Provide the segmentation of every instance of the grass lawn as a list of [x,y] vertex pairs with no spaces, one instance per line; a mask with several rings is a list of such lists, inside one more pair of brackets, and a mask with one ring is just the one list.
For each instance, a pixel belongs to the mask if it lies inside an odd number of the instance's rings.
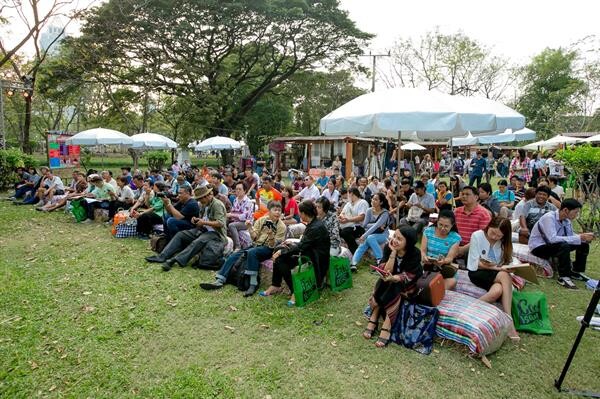
[[[148,241],[111,238],[109,227],[100,224],[78,225],[62,212],[45,214],[4,201],[0,202],[0,390],[0,398],[81,397],[314,398],[427,398],[450,397],[522,398],[559,397],[553,387],[579,327],[574,317],[582,315],[592,295],[586,288],[571,292],[548,280],[526,290],[543,290],[547,296],[555,334],[547,337],[524,334],[518,347],[508,342],[490,358],[494,368],[489,369],[458,346],[438,343],[428,357],[393,344],[382,351],[360,337],[366,322],[361,313],[376,279],[363,267],[355,277],[355,288],[339,294],[325,293],[321,300],[304,309],[286,308],[285,297],[244,299],[232,286],[217,292],[201,292],[197,283],[212,280],[212,272],[179,267],[166,274],[157,266],[145,263],[143,257],[150,254]],[[564,385],[600,391],[600,333],[587,331]],[[593,244],[587,270],[594,276],[600,276],[599,244]]]

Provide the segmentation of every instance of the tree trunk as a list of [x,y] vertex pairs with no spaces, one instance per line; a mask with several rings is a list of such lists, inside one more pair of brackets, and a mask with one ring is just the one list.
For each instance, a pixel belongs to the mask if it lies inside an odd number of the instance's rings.
[[30,141],[31,114],[32,106],[32,98],[30,94],[29,96],[25,97],[25,118],[22,133],[22,151],[28,154],[32,154],[32,149]]
[[137,151],[131,148],[129,148],[128,151],[130,154],[133,160],[133,168],[135,174],[135,170],[138,169],[139,159],[140,153]]

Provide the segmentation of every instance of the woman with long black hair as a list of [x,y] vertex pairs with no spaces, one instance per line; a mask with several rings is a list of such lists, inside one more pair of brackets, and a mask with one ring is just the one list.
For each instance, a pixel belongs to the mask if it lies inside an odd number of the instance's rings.
[[411,226],[403,226],[397,229],[385,249],[380,267],[384,270],[376,283],[373,294],[369,301],[372,311],[367,327],[362,334],[365,339],[371,339],[374,335],[379,323],[379,318],[383,319],[383,323],[379,337],[375,344],[378,347],[385,347],[389,343],[391,326],[393,326],[398,313],[402,298],[411,294],[416,290],[416,282],[423,272],[421,261],[421,252],[416,248],[417,232]]

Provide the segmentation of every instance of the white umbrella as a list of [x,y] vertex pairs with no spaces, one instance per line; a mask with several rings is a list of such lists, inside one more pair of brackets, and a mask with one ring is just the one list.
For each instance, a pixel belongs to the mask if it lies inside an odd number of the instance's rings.
[[591,143],[595,143],[600,142],[600,134],[599,134],[592,136],[583,140],[585,142]]
[[466,137],[456,137],[451,139],[452,145],[453,146],[458,146],[456,147],[475,145],[479,143],[478,137],[474,137],[470,132]]
[[142,133],[131,136],[133,143],[132,148],[137,149],[143,150],[148,149],[174,149],[178,147],[177,143],[171,139],[162,135],[154,133]]
[[434,91],[425,91],[417,89],[395,88],[371,93],[360,96],[343,105],[321,119],[320,130],[326,135],[339,135],[360,134],[377,137],[394,138],[401,132],[401,139],[415,131],[421,139],[441,139],[462,136],[470,132],[476,135],[488,132],[503,131],[508,128],[519,129],[524,127],[525,119],[522,115],[501,104],[485,98],[453,96]]
[[426,148],[418,144],[413,142],[409,142],[409,143],[402,145],[401,148],[403,150],[413,151],[414,150],[419,151],[426,150]]
[[87,146],[102,145],[127,145],[129,146],[133,144],[133,140],[125,134],[114,130],[102,128],[95,128],[93,129],[86,130],[75,135],[66,140],[66,144],[73,145]]
[[86,130],[75,135],[66,140],[66,144],[72,145],[91,146],[101,145],[102,166],[104,166],[104,145],[121,145],[130,146],[134,143],[131,137],[125,134],[111,129],[99,128],[92,129]]
[[196,145],[194,149],[199,152],[201,151],[224,150],[235,150],[241,148],[241,144],[237,141],[233,139],[226,137],[219,136],[215,136],[207,139],[203,141]]

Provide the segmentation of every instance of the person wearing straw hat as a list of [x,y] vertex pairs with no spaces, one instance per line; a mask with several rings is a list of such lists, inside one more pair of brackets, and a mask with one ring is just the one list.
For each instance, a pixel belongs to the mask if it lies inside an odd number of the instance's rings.
[[190,222],[196,226],[191,229],[178,232],[159,255],[144,258],[149,262],[162,263],[162,267],[163,271],[169,271],[176,263],[183,267],[187,265],[193,256],[203,251],[207,245],[212,245],[213,241],[224,246],[226,242],[226,212],[224,204],[214,197],[212,187],[208,186],[204,186],[194,189],[194,198],[201,204],[200,217],[193,217]]

